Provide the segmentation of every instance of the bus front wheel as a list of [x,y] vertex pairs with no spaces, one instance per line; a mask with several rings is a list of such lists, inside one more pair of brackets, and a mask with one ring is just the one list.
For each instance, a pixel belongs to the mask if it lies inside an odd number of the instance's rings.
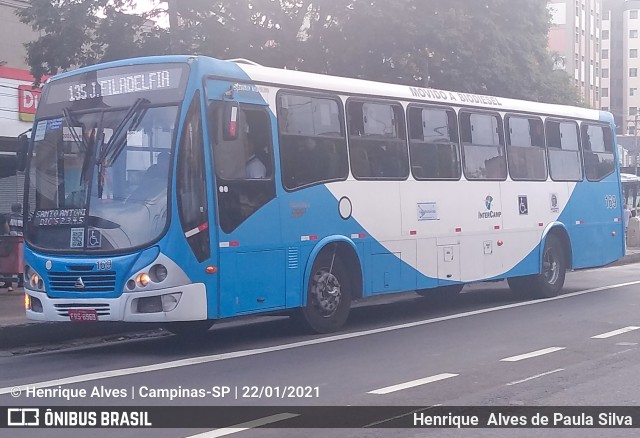
[[535,275],[520,277],[509,278],[508,283],[511,290],[517,293],[530,295],[539,298],[550,298],[558,296],[563,287],[566,273],[567,265],[565,249],[560,239],[555,234],[550,234],[546,239],[543,252],[541,272]]
[[349,314],[351,302],[351,283],[347,271],[339,257],[331,251],[323,251],[314,262],[307,289],[307,305],[300,310],[299,318],[305,328],[316,333],[329,333],[338,330],[346,321]]

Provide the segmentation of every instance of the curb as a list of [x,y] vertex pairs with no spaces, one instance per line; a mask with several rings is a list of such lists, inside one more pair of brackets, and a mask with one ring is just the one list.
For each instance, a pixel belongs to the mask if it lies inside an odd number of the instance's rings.
[[80,339],[154,330],[160,328],[160,324],[143,323],[102,322],[96,323],[48,322],[35,322],[23,324],[4,326],[0,327],[0,350],[13,348],[60,343],[66,341]]

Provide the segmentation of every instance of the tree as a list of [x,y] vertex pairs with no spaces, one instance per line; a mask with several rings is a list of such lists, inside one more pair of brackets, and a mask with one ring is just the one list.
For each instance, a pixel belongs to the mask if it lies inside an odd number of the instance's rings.
[[[554,70],[554,62],[547,50],[547,37],[551,23],[546,0],[353,0],[346,2],[331,0],[195,0],[165,1],[170,8],[171,30],[150,26],[146,16],[137,16],[126,13],[126,8],[133,0],[33,0],[31,6],[20,12],[21,19],[44,35],[27,46],[28,60],[35,77],[95,62],[149,54],[175,53],[204,54],[224,59],[240,57],[248,58],[264,65],[404,84],[428,86],[450,90],[558,103],[578,104],[577,93],[569,76],[563,70]],[[99,11],[105,18],[96,18]]]
[[152,24],[149,20],[151,14],[137,15],[126,13],[127,9],[132,6],[134,0],[31,0],[30,6],[16,12],[22,22],[29,25],[42,35],[36,40],[26,44],[27,60],[37,84],[39,84],[43,76],[56,74],[74,67],[92,64],[97,62],[151,54],[165,54],[169,48],[167,31]]

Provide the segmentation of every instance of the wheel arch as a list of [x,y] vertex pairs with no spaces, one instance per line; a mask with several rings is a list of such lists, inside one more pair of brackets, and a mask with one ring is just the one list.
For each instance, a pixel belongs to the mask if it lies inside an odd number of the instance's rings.
[[307,296],[307,286],[309,282],[313,265],[320,254],[324,251],[332,251],[335,244],[336,254],[344,263],[347,270],[350,274],[349,277],[351,281],[351,295],[352,299],[357,299],[363,297],[363,275],[362,264],[356,246],[352,240],[344,236],[336,235],[334,236],[328,236],[319,241],[313,249],[308,258],[306,263],[301,291],[302,291],[302,297],[301,304],[306,306]]
[[546,227],[543,233],[541,241],[541,250],[539,254],[539,265],[542,269],[542,264],[544,253],[544,246],[549,235],[554,235],[560,240],[565,250],[565,258],[567,269],[573,269],[573,258],[571,241],[567,230],[565,224],[558,222],[553,222]]

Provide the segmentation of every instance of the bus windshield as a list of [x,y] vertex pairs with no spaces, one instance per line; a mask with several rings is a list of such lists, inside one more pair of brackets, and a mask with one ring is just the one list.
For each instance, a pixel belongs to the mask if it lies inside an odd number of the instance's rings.
[[38,247],[58,251],[121,251],[147,244],[161,237],[167,223],[170,166],[180,101],[183,97],[186,78],[186,65],[149,65],[104,70],[53,81],[45,91],[38,112],[28,173],[27,199],[28,211],[25,233],[27,241]]

